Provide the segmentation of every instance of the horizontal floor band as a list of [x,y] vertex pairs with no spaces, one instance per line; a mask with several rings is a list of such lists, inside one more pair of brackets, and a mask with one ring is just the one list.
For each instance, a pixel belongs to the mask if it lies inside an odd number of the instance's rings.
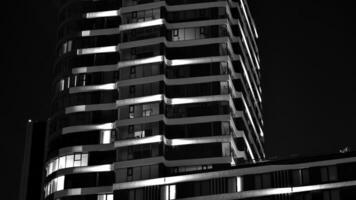
[[[228,75],[220,75],[202,76],[183,78],[171,78],[173,79],[168,78],[163,74],[159,75],[130,79],[119,81],[115,83],[106,84],[98,85],[90,85],[74,87],[69,87],[69,93],[71,94],[87,92],[99,91],[116,90],[120,87],[125,87],[133,85],[140,85],[158,82],[162,81],[168,86],[184,85],[195,84],[215,82],[229,81],[229,86],[233,87],[232,80],[232,76]],[[236,79],[241,79],[241,76],[235,75]],[[234,90],[235,94],[238,91]]]
[[222,115],[200,116],[196,117],[174,118],[167,118],[166,116],[162,115],[158,115],[146,117],[137,118],[121,120],[111,123],[100,124],[90,125],[83,125],[66,127],[62,129],[62,134],[67,134],[77,132],[91,131],[98,130],[108,130],[116,128],[116,127],[125,126],[144,123],[149,123],[162,121],[166,123],[168,125],[191,124],[200,123],[204,123],[218,121],[230,121],[231,117],[233,117],[229,114],[225,114],[227,115]]
[[221,36],[219,37],[205,38],[186,40],[169,41],[164,37],[156,37],[147,39],[132,41],[130,42],[120,43],[117,45],[107,46],[91,47],[79,49],[76,50],[76,53],[78,56],[83,55],[95,54],[104,53],[111,53],[120,52],[121,50],[133,48],[138,47],[154,45],[159,44],[164,44],[166,48],[174,48],[183,47],[198,46],[214,44],[227,44],[231,55],[238,55],[234,51],[232,47],[232,43],[236,43],[237,42],[241,43],[241,39],[234,37]]

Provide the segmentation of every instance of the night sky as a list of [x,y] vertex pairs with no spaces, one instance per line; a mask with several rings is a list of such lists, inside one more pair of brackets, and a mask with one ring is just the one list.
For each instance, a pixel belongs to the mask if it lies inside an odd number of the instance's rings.
[[[250,0],[250,7],[256,22],[260,37],[258,43],[261,56],[263,99],[266,141],[266,149],[268,157],[294,155],[309,155],[333,153],[346,146],[356,149],[356,93],[355,44],[355,25],[356,13],[350,1],[304,0]],[[56,9],[50,0],[41,0],[29,1],[11,0],[2,10],[7,11],[2,29],[6,34],[2,39],[2,50],[7,50],[1,61],[1,89],[3,110],[2,135],[0,148],[4,170],[1,183],[6,185],[5,199],[17,199],[17,194],[23,151],[25,128],[26,121],[30,118],[35,119],[44,119],[48,117],[51,92],[51,68],[53,63],[56,38]]]

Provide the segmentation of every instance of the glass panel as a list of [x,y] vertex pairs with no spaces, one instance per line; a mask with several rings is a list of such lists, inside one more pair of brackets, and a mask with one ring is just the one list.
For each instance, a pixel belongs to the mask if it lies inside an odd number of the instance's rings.
[[53,171],[53,162],[52,160],[49,164],[49,169],[48,174],[51,174]]
[[75,160],[74,163],[74,167],[80,167],[81,165],[81,160]]
[[242,181],[242,177],[236,177],[237,185],[237,192],[242,192],[243,188],[241,187],[243,186]]
[[59,169],[61,169],[65,168],[65,162],[66,158],[67,157],[63,156],[59,158]]
[[114,200],[114,195],[112,194],[108,194],[106,200]]
[[57,185],[56,191],[59,191],[64,189],[64,180],[65,180],[64,176],[60,176],[59,178],[58,176]]
[[145,131],[137,131],[134,133],[134,137],[137,138],[141,138],[145,137]]
[[69,155],[67,156],[66,157],[66,168],[73,167],[74,163],[73,164],[74,160],[74,156],[73,155]]
[[77,161],[77,160],[81,160],[81,154],[75,154],[74,156],[74,160]]
[[101,137],[101,144],[109,144],[111,141],[111,130],[104,130],[103,132],[102,130]]
[[222,143],[222,148],[223,156],[230,156],[230,144],[228,143]]
[[170,185],[169,188],[169,199],[172,200],[176,199],[176,185]]
[[88,166],[88,154],[82,154],[81,166]]

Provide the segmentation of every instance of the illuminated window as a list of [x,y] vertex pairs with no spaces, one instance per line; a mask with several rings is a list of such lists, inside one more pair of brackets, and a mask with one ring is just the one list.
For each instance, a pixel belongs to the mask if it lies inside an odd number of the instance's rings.
[[67,52],[67,43],[64,43],[62,49],[64,54],[65,53]]
[[224,157],[229,156],[231,155],[230,150],[230,144],[228,143],[222,143],[222,153]]
[[62,169],[66,167],[65,165],[66,161],[66,157],[64,156],[63,156],[59,158],[59,169]]
[[56,187],[57,185],[56,191],[59,191],[64,189],[64,183],[65,177],[63,176],[61,176],[57,178],[57,182]]
[[113,200],[113,194],[99,194],[97,200]]
[[67,87],[69,90],[70,86],[70,79],[71,81],[70,77],[67,77]]
[[49,172],[47,173],[51,174],[53,171],[53,163],[52,161],[49,165],[48,170],[49,168]]
[[229,89],[228,82],[220,82],[221,92],[221,94],[228,94],[229,93]]
[[55,159],[53,162],[53,171],[57,171],[58,169],[58,163],[59,165],[58,160],[59,159]]
[[227,74],[228,72],[228,67],[226,62],[223,62],[220,64],[221,74]]
[[66,157],[66,168],[69,168],[74,166],[74,156],[73,155],[69,155],[67,156]]
[[64,79],[61,79],[60,82],[60,91],[64,91],[65,87],[65,83]]
[[58,170],[66,168],[74,167],[87,166],[88,164],[88,154],[74,154],[76,155],[71,154],[73,155],[62,156],[53,160],[47,164],[46,169],[46,174],[47,176]]
[[230,126],[229,122],[222,122],[222,135],[229,135],[230,131]]
[[243,188],[242,177],[236,177],[236,182],[237,180],[236,184],[237,188],[236,191],[238,192],[242,192],[243,190],[242,186]]
[[62,47],[63,53],[66,53],[71,51],[72,49],[72,41],[71,40],[66,42],[65,42]]
[[64,178],[64,176],[60,176],[60,177],[55,178],[48,183],[45,187],[45,196],[47,196],[53,193],[54,192],[60,191],[64,189],[65,176]]
[[112,133],[112,131],[110,130],[102,130],[100,134],[100,143],[103,144],[107,144],[111,143]]
[[72,41],[71,40],[66,43],[68,43],[67,48],[67,52],[70,52],[72,49]]
[[144,138],[145,136],[145,131],[137,131],[134,133],[134,137],[137,138]]
[[74,167],[78,167],[81,166],[82,155],[80,154],[75,154],[74,156],[74,160],[73,164],[74,162]]
[[82,154],[81,166],[88,166],[88,154]]
[[169,188],[169,200],[173,200],[176,199],[176,185],[170,185]]

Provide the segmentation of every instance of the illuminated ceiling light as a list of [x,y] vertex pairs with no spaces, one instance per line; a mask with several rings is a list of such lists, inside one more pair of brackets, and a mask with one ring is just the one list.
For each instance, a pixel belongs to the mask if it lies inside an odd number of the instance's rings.
[[88,19],[95,18],[110,17],[120,16],[119,15],[119,11],[117,10],[113,10],[109,11],[104,11],[96,12],[86,13],[85,17]]
[[117,52],[117,46],[108,46],[106,47],[96,47],[92,48],[78,49],[77,51],[77,55],[95,54],[98,53],[108,53]]
[[119,28],[120,33],[122,31],[124,31],[134,29],[149,27],[154,26],[163,25],[165,20],[163,19],[155,19],[157,20],[152,20],[144,22],[140,22],[131,24],[121,25]]

